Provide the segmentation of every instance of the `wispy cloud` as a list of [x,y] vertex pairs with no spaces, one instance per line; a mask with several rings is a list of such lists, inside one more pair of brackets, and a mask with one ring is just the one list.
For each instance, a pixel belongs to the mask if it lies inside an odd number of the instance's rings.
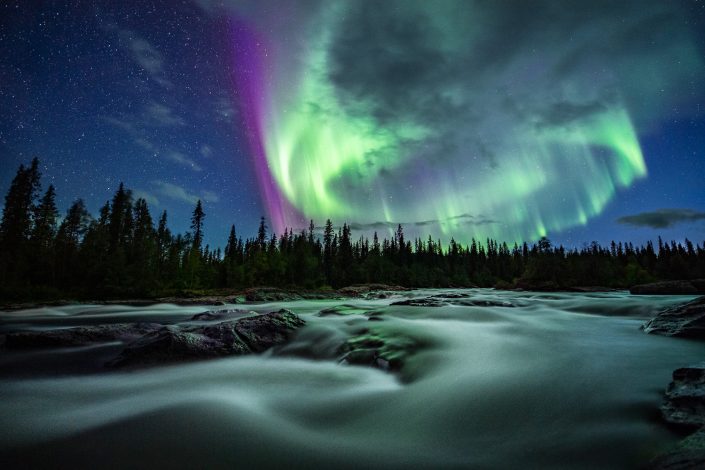
[[200,153],[203,157],[208,158],[212,156],[213,154],[213,148],[206,144],[203,144],[200,149]]
[[691,223],[700,220],[705,220],[705,212],[697,211],[689,209],[660,209],[650,212],[644,212],[633,215],[620,217],[617,221],[618,223],[631,225],[640,227],[661,228],[669,228],[682,223]]
[[150,205],[155,206],[159,206],[160,202],[158,198],[152,194],[143,190],[139,189],[132,190],[132,194],[135,199],[139,199],[139,198],[143,199]]
[[195,171],[202,171],[202,168],[192,159],[187,156],[181,152],[177,151],[168,151],[165,155],[166,158],[182,165],[189,167]]
[[216,119],[221,121],[228,122],[232,122],[236,113],[235,109],[228,98],[223,96],[216,100],[213,108],[216,115]]
[[209,202],[214,203],[219,202],[220,198],[219,197],[215,192],[206,190],[202,190],[201,193],[202,198],[205,202]]
[[172,108],[156,101],[151,101],[145,106],[144,115],[146,124],[156,126],[168,127],[185,125],[185,122],[183,118],[176,114]]
[[163,55],[150,43],[146,40],[130,30],[119,30],[119,35],[121,39],[127,43],[132,58],[149,76],[153,80],[162,86],[169,88],[173,86],[172,82],[166,78]]
[[155,191],[162,196],[175,200],[191,204],[195,204],[199,199],[199,195],[189,192],[184,188],[175,184],[159,180],[155,180],[153,183]]
[[191,204],[195,204],[199,199],[205,202],[212,203],[217,203],[220,199],[216,193],[208,190],[203,190],[198,193],[192,192],[181,186],[161,180],[154,180],[152,184],[154,191],[160,195],[170,199]]

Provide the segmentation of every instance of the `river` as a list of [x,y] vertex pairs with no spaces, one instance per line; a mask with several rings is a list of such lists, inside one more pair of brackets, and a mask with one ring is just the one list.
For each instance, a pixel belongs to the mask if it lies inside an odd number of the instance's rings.
[[[476,299],[513,306],[389,306],[400,298],[302,301],[227,306],[265,312],[287,307],[308,322],[286,346],[262,355],[236,357],[126,371],[104,371],[100,366],[123,347],[119,344],[27,352],[0,352],[0,462],[31,466],[117,468],[187,467],[192,468],[521,468],[554,469],[637,468],[679,439],[659,421],[658,406],[673,369],[703,360],[703,343],[644,334],[638,327],[661,309],[691,300],[685,296],[632,296],[624,292],[596,293],[532,293],[476,289],[459,291]],[[76,305],[0,313],[0,333],[24,329],[40,329],[126,321],[180,322],[213,307],[158,305],[147,307]],[[370,367],[341,364],[336,360],[340,343],[365,327],[389,337],[409,338],[424,346],[408,358],[399,374]],[[449,293],[445,290],[421,290],[403,293],[404,298]],[[333,314],[320,316],[320,310],[343,305]],[[383,321],[368,321],[370,311]]]

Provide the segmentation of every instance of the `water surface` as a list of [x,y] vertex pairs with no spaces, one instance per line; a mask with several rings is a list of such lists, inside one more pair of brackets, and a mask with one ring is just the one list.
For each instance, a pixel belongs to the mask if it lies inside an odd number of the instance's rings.
[[[122,343],[36,352],[3,352],[0,356],[0,462],[67,467],[142,467],[165,466],[211,468],[276,467],[579,468],[636,468],[679,439],[658,421],[658,406],[673,369],[703,360],[703,343],[644,334],[638,327],[661,309],[692,299],[684,296],[631,296],[627,293],[522,293],[478,289],[465,291],[477,299],[508,302],[515,307],[427,307],[389,306],[396,299],[304,301],[228,306],[262,312],[288,307],[308,322],[289,345],[260,356],[237,357],[129,371],[105,372],[101,365],[122,349]],[[77,305],[1,313],[0,332],[132,321],[181,322],[202,311],[224,307],[180,307],[169,305],[142,307]],[[425,346],[408,359],[399,375],[373,368],[338,364],[340,343],[367,328],[386,336],[409,338]],[[449,291],[421,290],[403,294],[421,297]],[[342,305],[334,314],[319,316],[321,310]],[[383,321],[368,321],[371,311]]]

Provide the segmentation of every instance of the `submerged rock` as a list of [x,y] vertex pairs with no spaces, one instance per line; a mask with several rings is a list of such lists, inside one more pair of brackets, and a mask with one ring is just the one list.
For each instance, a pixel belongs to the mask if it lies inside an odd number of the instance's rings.
[[341,355],[340,362],[346,364],[364,365],[376,367],[388,371],[398,371],[402,369],[408,358],[424,346],[419,340],[398,334],[392,335],[366,329],[347,340],[340,349]]
[[637,285],[630,288],[630,293],[637,295],[690,295],[705,294],[705,279],[698,279],[696,280],[683,280],[663,281],[647,284]]
[[665,393],[665,399],[661,409],[662,416],[670,424],[684,428],[691,429],[705,426],[705,361],[703,363],[688,367],[680,368],[673,372],[673,380],[669,385]]
[[283,309],[279,311],[237,319],[227,320],[203,326],[180,327],[177,325],[167,326],[148,334],[129,345],[112,361],[107,364],[113,367],[144,365],[223,356],[258,353],[287,341],[294,331],[306,323],[293,312]]
[[4,348],[9,350],[72,347],[76,347],[113,341],[130,341],[161,328],[161,325],[153,323],[116,323],[91,326],[86,326],[48,330],[42,330],[11,333],[5,335]]
[[645,332],[669,336],[674,336],[701,339],[705,339],[705,296],[682,305],[670,308],[661,312],[642,326],[642,328]]

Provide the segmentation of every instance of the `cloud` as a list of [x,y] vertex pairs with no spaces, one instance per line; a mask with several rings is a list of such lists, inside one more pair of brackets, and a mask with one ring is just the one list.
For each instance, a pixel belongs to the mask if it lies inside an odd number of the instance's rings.
[[231,103],[226,97],[222,97],[214,102],[213,109],[215,113],[217,121],[228,122],[232,122],[236,114],[236,110]]
[[[171,107],[152,101],[144,107],[142,114],[137,116],[123,115],[119,117],[113,116],[103,116],[102,120],[127,133],[132,139],[133,143],[153,156],[166,159],[197,172],[202,171],[202,167],[192,158],[168,145],[158,145],[149,137],[147,129],[180,126],[185,125],[185,121],[175,113]],[[200,150],[202,156],[211,150],[209,146],[203,146]]]
[[150,205],[155,206],[159,206],[160,202],[158,198],[150,193],[139,189],[132,190],[132,195],[134,199],[139,199],[139,198],[143,199]]
[[189,167],[193,170],[199,172],[203,169],[192,159],[187,156],[181,152],[177,151],[168,151],[165,155],[166,158],[182,165]]
[[220,198],[215,192],[207,190],[203,190],[198,193],[194,193],[181,186],[161,180],[156,180],[152,182],[154,191],[161,195],[170,199],[191,204],[196,204],[199,199],[208,203],[215,203],[219,202]]
[[650,212],[645,212],[629,216],[624,216],[617,219],[618,223],[631,225],[641,227],[647,227],[659,229],[662,228],[669,228],[682,223],[691,223],[700,220],[705,220],[705,212],[697,211],[689,209],[660,209]]
[[202,190],[201,193],[202,199],[206,202],[216,203],[219,202],[220,198],[219,197],[215,192],[207,190]]
[[152,125],[167,127],[176,126],[181,126],[185,125],[184,119],[177,115],[172,108],[163,104],[152,101],[151,100],[145,107],[144,114],[146,123]]
[[153,184],[155,191],[161,195],[171,199],[191,204],[195,204],[200,199],[198,195],[189,192],[184,188],[175,184],[159,180],[154,180]]
[[150,77],[153,80],[160,85],[168,88],[173,87],[173,83],[166,78],[164,67],[164,57],[153,45],[133,31],[129,30],[119,30],[119,35],[121,39],[127,43],[130,52],[133,59]]
[[200,153],[203,157],[208,158],[212,156],[213,154],[213,148],[207,144],[203,144],[200,148]]

